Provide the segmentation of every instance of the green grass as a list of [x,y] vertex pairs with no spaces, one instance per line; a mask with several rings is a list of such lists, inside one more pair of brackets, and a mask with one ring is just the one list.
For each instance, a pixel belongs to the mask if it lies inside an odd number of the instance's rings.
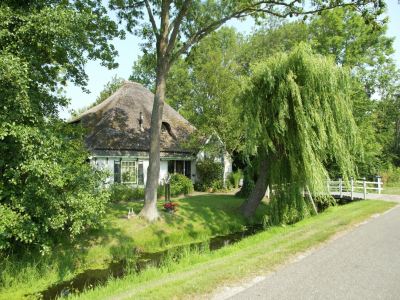
[[236,244],[226,247],[214,252],[201,253],[197,252],[182,254],[182,258],[178,263],[171,261],[161,268],[150,268],[139,274],[133,274],[121,279],[111,279],[107,285],[74,297],[73,299],[101,299],[110,297],[117,299],[189,299],[199,295],[206,295],[210,293],[217,287],[223,284],[238,282],[244,278],[249,278],[273,269],[295,255],[327,240],[335,234],[345,230],[377,213],[381,213],[395,205],[394,203],[367,200],[352,203],[345,206],[329,208],[325,213],[312,217],[290,226],[282,227],[273,227],[266,231],[247,238]]
[[[228,195],[202,195],[176,200],[179,204],[178,210],[175,214],[171,214],[162,212],[162,219],[154,223],[149,223],[139,218],[127,219],[126,216],[129,208],[139,212],[143,204],[139,202],[112,204],[109,207],[104,228],[98,230],[83,238],[75,245],[70,244],[66,241],[58,246],[51,255],[42,256],[37,253],[31,253],[18,257],[1,258],[0,265],[0,299],[18,299],[27,294],[36,293],[57,282],[64,281],[87,269],[104,268],[109,262],[131,257],[135,255],[135,249],[147,252],[155,252],[177,246],[207,240],[211,237],[243,230],[248,223],[240,214],[238,208],[244,200]],[[263,204],[259,208],[253,222],[260,223],[267,207]],[[159,207],[161,211],[163,201],[159,201]]]

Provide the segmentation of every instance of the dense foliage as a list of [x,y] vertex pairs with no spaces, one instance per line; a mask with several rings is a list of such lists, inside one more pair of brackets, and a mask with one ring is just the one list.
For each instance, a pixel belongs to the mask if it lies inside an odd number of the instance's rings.
[[[110,188],[111,198],[110,196],[112,202],[144,200],[144,187],[135,187],[130,185],[124,184],[113,184]],[[191,180],[185,176],[181,174],[171,174],[170,181],[170,191],[172,198],[181,195],[185,195],[189,194],[193,192],[193,184]],[[165,185],[160,185],[157,192],[158,198],[165,196]]]
[[[243,95],[244,121],[247,125],[248,150],[251,155],[257,154],[265,162],[268,170],[265,178],[270,186],[274,187],[275,192],[274,197],[280,199],[275,202],[288,208],[275,211],[290,214],[296,212],[298,220],[306,215],[308,210],[301,192],[308,187],[313,194],[325,193],[328,174],[324,162],[333,159],[346,179],[355,173],[354,159],[359,148],[357,130],[351,111],[351,82],[349,72],[345,69],[339,68],[330,60],[318,55],[314,55],[310,49],[303,44],[288,53],[280,53],[257,65],[253,70],[253,75]],[[285,215],[276,216],[281,221],[285,220]]]
[[142,200],[144,199],[144,188],[138,187],[133,187],[129,185],[123,184],[118,184],[116,183],[110,186],[110,200],[113,202],[127,201]]
[[196,170],[198,175],[198,182],[196,182],[196,190],[203,191],[214,190],[218,190],[223,188],[223,164],[217,161],[213,158],[205,158],[197,162],[196,166]]
[[66,236],[72,239],[86,230],[99,224],[108,200],[108,193],[102,189],[101,184],[105,174],[95,170],[86,161],[89,154],[83,150],[82,135],[75,132],[58,123],[46,128],[25,127],[18,125],[11,126],[2,132],[0,148],[1,153],[6,155],[7,161],[2,160],[3,170],[1,179],[0,204],[0,250],[23,245],[40,245],[43,251],[49,248],[54,240]]
[[185,195],[189,194],[193,192],[193,184],[191,180],[187,177],[184,175],[180,174],[176,173],[178,174],[172,174],[170,180],[171,192],[171,196]]
[[[361,177],[384,172],[392,164],[398,164],[396,131],[397,117],[396,96],[399,92],[399,73],[392,56],[394,52],[393,45],[393,39],[386,35],[387,25],[377,27],[374,23],[366,22],[361,13],[349,8],[336,8],[311,17],[309,22],[298,21],[286,24],[276,20],[270,20],[248,37],[243,47],[242,63],[247,64],[267,58],[279,51],[289,51],[301,42],[306,42],[311,46],[314,52],[332,57],[336,64],[350,68],[352,76],[352,102],[353,114],[360,133],[364,155],[356,158],[357,169]],[[341,175],[340,171],[333,162],[327,162],[328,171],[333,178]]]
[[[193,192],[194,188],[193,189],[193,184],[191,180],[183,174],[176,173],[170,175],[170,194],[173,198],[174,197],[181,195],[187,195]],[[157,194],[158,198],[166,196],[165,195],[165,185],[161,185],[158,187]]]
[[2,217],[0,221],[0,250],[12,247],[17,250],[20,245],[32,245],[46,251],[53,241],[66,236],[72,238],[98,223],[104,210],[104,205],[107,200],[107,193],[99,193],[102,175],[90,167],[86,161],[89,154],[83,150],[82,135],[79,129],[63,124],[57,119],[58,107],[67,105],[67,101],[60,91],[67,81],[84,86],[87,78],[83,68],[88,59],[101,59],[104,65],[111,67],[116,66],[113,62],[116,52],[108,43],[109,39],[119,35],[116,25],[105,15],[105,11],[98,2],[88,1],[46,1],[1,1],[0,8],[0,89],[2,105],[2,114],[0,114],[0,208]]
[[243,173],[240,169],[234,172],[231,172],[228,177],[228,179],[233,188],[238,188],[239,186],[240,180],[243,179]]

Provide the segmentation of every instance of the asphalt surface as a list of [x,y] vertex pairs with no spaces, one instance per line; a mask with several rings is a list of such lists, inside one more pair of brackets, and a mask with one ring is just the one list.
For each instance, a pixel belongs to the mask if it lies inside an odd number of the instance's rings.
[[[244,299],[400,299],[400,205],[388,212],[373,219],[325,245],[325,246],[300,260],[288,265],[269,275],[263,280],[230,298],[235,300]],[[400,200],[399,196],[393,196],[391,200]]]

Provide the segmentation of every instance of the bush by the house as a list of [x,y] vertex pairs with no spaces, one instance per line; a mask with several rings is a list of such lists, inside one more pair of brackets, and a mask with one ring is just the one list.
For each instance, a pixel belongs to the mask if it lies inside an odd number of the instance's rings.
[[[181,195],[186,195],[192,193],[194,189],[192,181],[184,175],[180,174],[172,174],[170,178],[170,189],[171,197],[175,197]],[[158,198],[165,196],[165,185],[159,185],[158,187],[157,194]]]
[[180,195],[185,195],[189,194],[193,192],[193,184],[191,180],[184,175],[180,174],[172,174],[170,180],[171,197],[172,196],[174,197]]
[[230,173],[228,177],[228,179],[230,183],[234,188],[238,188],[239,186],[240,179],[243,177],[243,174],[241,170],[240,169],[235,172]]
[[199,181],[196,185],[197,190],[201,191],[214,190],[212,191],[223,189],[223,164],[212,159],[207,158],[202,160],[197,163],[196,168],[199,177]]
[[111,202],[128,201],[140,200],[144,199],[144,188],[137,187],[133,187],[128,185],[122,184],[113,184],[110,189],[111,195]]

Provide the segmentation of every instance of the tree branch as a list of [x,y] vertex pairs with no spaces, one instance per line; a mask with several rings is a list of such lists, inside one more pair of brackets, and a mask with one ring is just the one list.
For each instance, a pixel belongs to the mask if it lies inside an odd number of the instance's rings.
[[152,26],[153,32],[155,34],[157,41],[159,38],[159,34],[158,30],[153,13],[152,13],[150,5],[148,0],[144,0],[145,4],[148,14],[150,21]]
[[185,0],[177,16],[171,23],[171,24],[175,24],[173,26],[173,30],[171,34],[170,38],[168,42],[167,55],[171,54],[172,51],[175,45],[176,39],[178,35],[181,23],[188,10],[190,6],[191,0]]
[[[231,19],[238,18],[246,17],[260,12],[272,15],[281,18],[285,18],[289,16],[295,15],[296,16],[312,14],[323,11],[328,10],[339,7],[344,7],[358,5],[354,2],[346,3],[341,3],[330,6],[325,7],[321,7],[306,11],[298,11],[299,7],[294,5],[299,1],[295,0],[288,3],[281,1],[268,0],[270,1],[260,1],[255,3],[250,6],[245,7],[219,20],[213,22],[205,27],[201,28],[186,41],[171,57],[170,61],[173,62],[181,55],[187,52],[189,48],[198,42],[207,35],[214,30],[218,28]],[[288,10],[280,12],[267,7],[260,7],[263,5],[267,6],[270,5],[284,7],[288,9]]]

